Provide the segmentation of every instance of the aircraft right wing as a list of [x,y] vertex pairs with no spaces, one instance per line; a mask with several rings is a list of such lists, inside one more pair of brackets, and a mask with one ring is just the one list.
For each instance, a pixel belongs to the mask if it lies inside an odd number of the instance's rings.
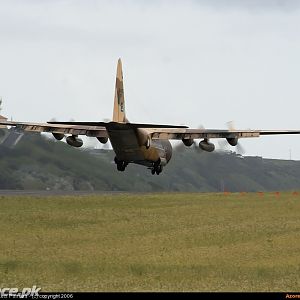
[[35,132],[47,132],[57,134],[64,134],[81,135],[85,135],[91,137],[108,137],[108,135],[105,127],[101,126],[81,125],[70,125],[64,124],[58,123],[60,124],[40,123],[24,122],[4,121],[0,121],[0,125],[11,126],[21,130]]

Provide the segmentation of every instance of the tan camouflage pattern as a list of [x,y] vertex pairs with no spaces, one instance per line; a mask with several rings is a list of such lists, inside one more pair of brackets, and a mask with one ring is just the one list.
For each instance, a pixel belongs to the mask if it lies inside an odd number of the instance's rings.
[[124,93],[123,80],[122,63],[120,58],[118,61],[115,88],[114,106],[113,111],[113,121],[116,122],[126,122],[125,105]]

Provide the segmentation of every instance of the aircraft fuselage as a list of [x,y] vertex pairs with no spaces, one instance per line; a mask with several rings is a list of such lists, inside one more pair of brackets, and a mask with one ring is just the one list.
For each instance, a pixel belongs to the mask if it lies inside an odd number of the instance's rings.
[[148,134],[146,130],[138,129],[134,130],[129,125],[128,127],[123,125],[122,127],[116,124],[107,129],[107,130],[111,144],[116,155],[115,162],[119,164],[118,168],[121,172],[124,167],[124,170],[128,163],[134,163],[146,166],[150,168],[156,166],[155,170],[161,170],[163,166],[167,164],[171,158],[172,154],[172,148],[171,143],[167,140],[152,140],[147,146]]

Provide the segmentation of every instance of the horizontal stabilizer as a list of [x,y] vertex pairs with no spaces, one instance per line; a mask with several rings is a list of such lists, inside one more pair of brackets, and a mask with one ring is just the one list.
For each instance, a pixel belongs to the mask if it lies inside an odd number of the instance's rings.
[[48,124],[52,124],[71,125],[92,126],[111,127],[115,127],[120,126],[120,127],[124,126],[134,128],[188,128],[187,126],[183,126],[165,125],[158,124],[130,123],[110,122],[48,122]]

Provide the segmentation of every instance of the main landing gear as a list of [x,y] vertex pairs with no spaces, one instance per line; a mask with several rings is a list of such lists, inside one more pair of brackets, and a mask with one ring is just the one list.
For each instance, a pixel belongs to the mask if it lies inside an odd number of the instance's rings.
[[158,175],[162,172],[163,168],[160,164],[154,164],[154,165],[151,169],[151,174],[154,175],[156,173]]
[[[162,172],[163,168],[162,164],[161,166],[161,161],[159,160],[150,167],[148,169],[152,170],[151,171],[152,176],[153,175],[157,174],[158,175]],[[115,156],[114,161],[117,166],[117,170],[122,172],[125,171],[126,168],[128,164],[129,163],[121,160],[118,160]]]
[[116,156],[114,160],[117,166],[117,170],[122,172],[126,170],[125,169],[128,164],[127,162],[123,161],[121,161],[117,160]]

